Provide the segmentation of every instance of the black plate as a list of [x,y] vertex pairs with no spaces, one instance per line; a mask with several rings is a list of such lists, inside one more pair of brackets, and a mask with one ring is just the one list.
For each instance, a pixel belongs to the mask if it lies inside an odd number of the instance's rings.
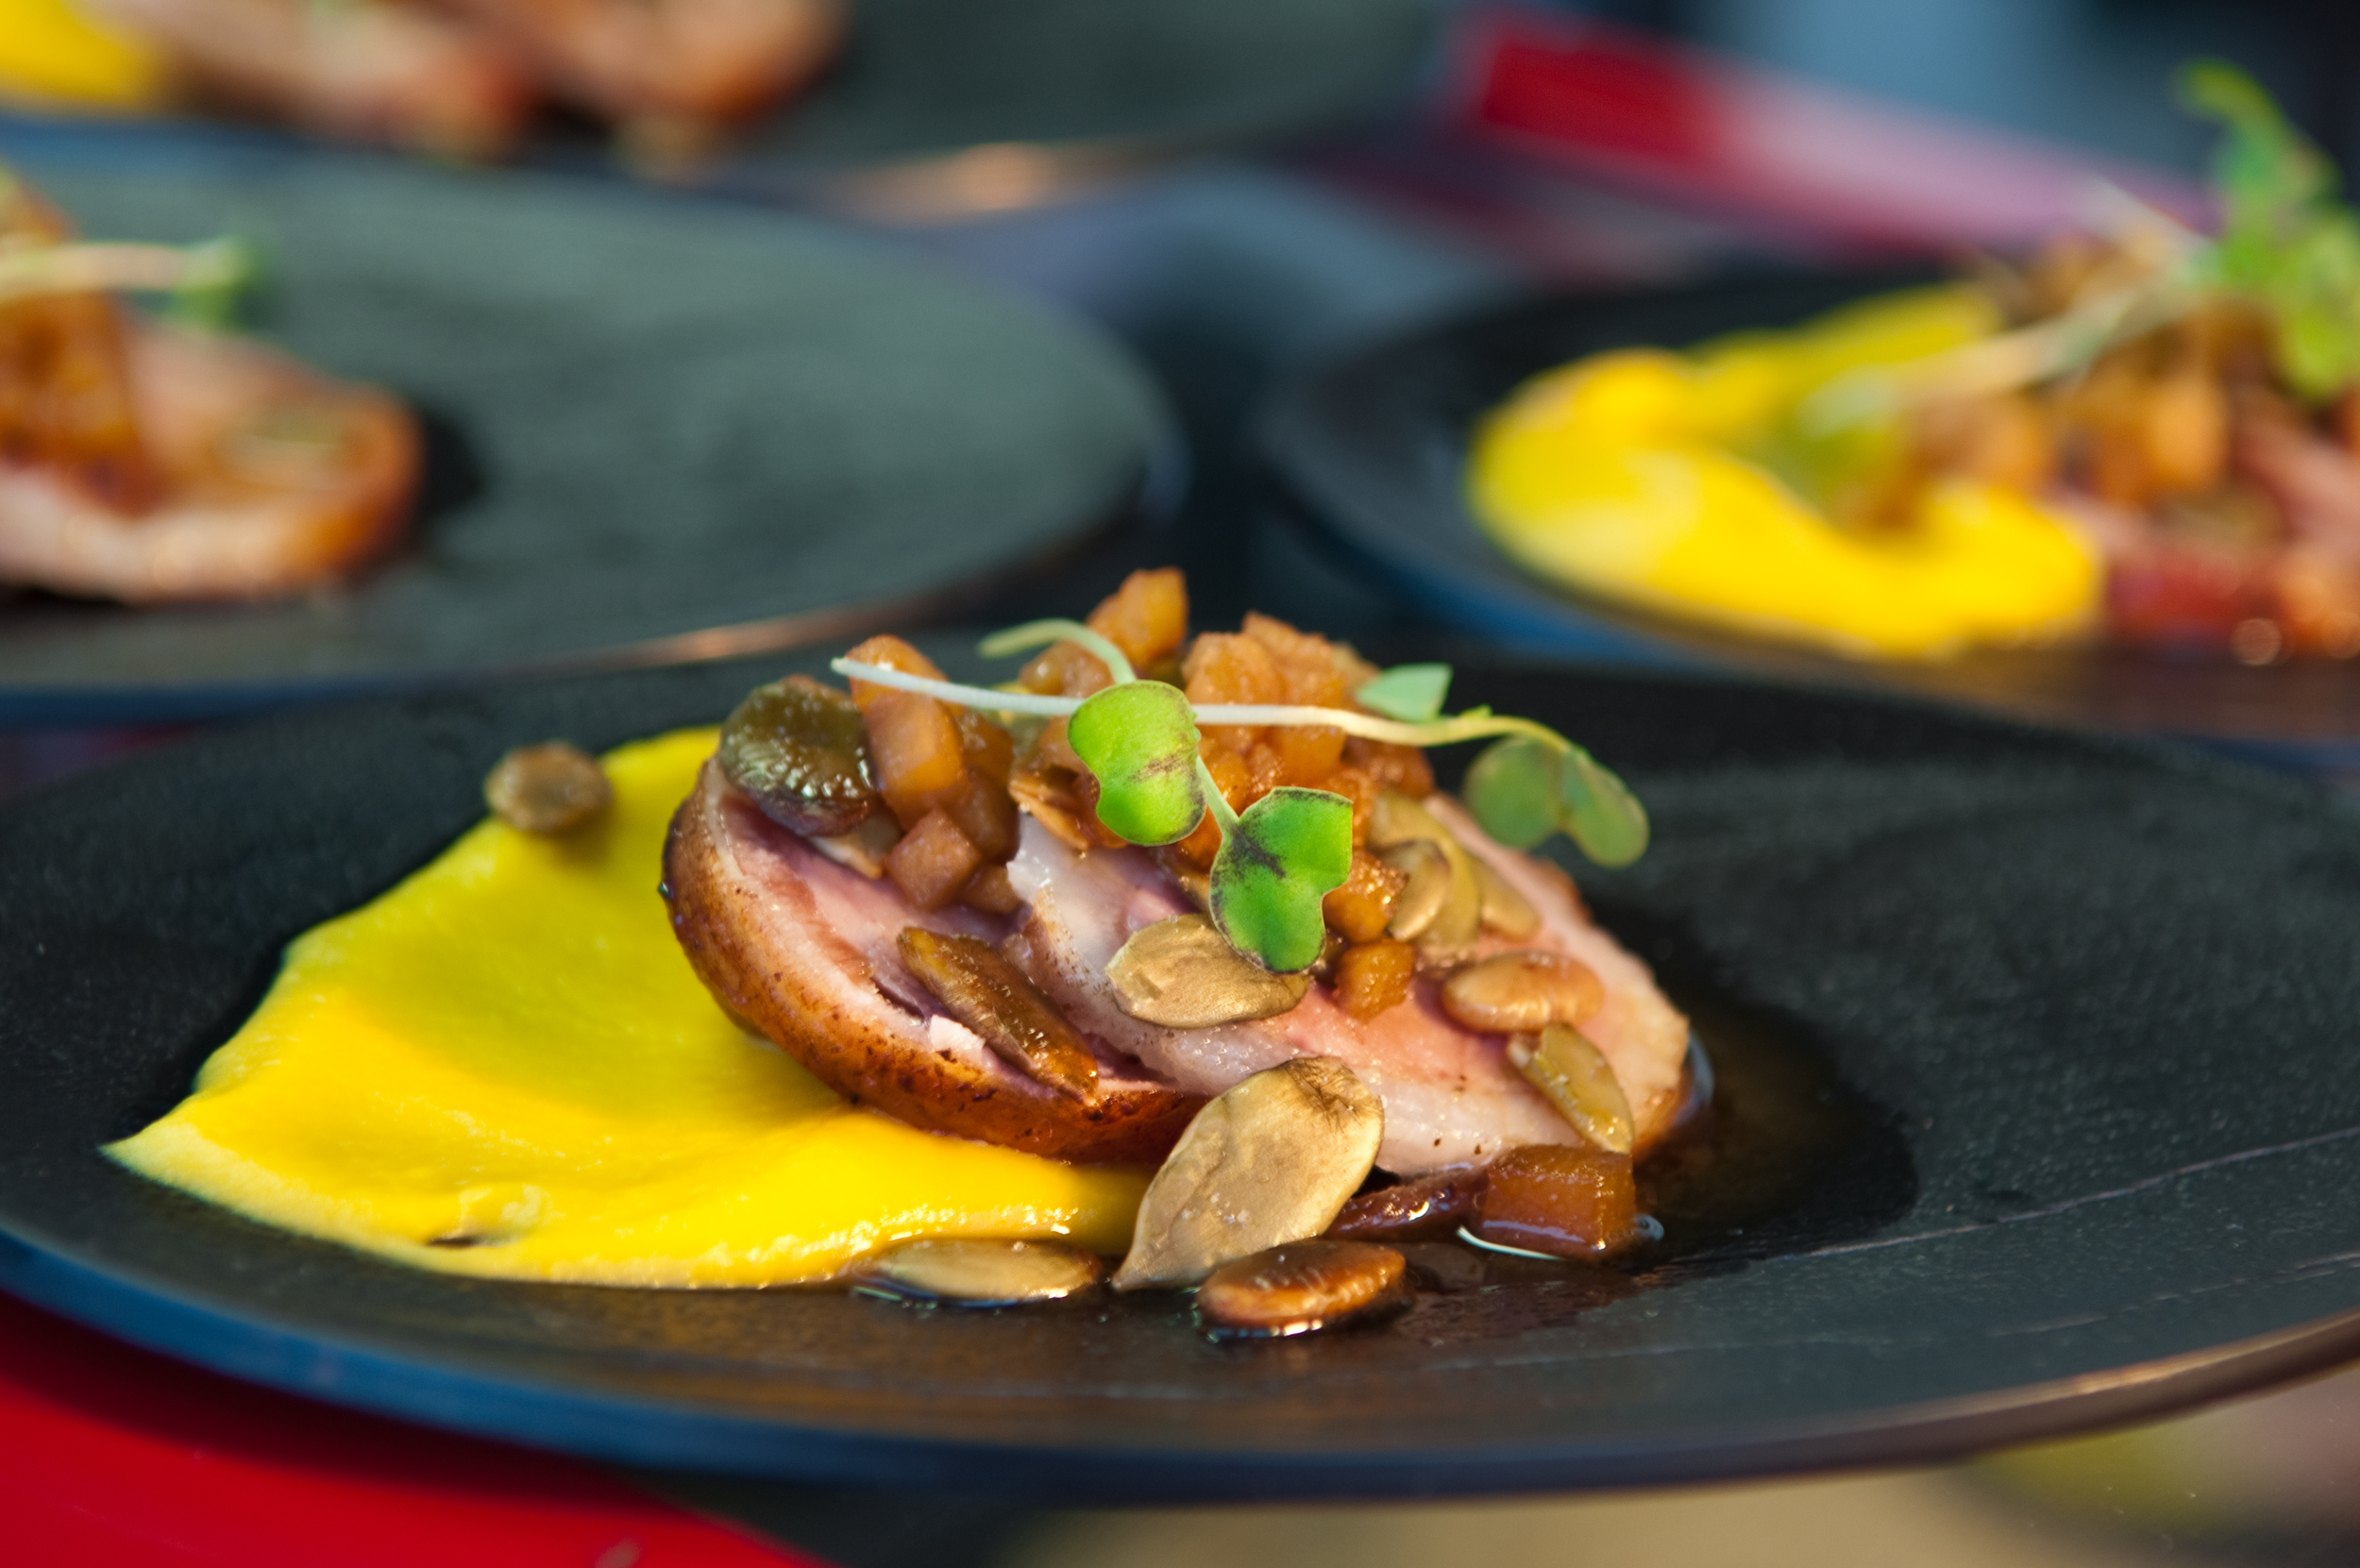
[[[1803,1097],[1844,1126],[1775,1214],[1736,1232],[1690,1224],[1675,1256],[1633,1277],[1503,1265],[1482,1289],[1431,1297],[1387,1326],[1269,1344],[1210,1344],[1169,1297],[970,1315],[809,1290],[678,1292],[497,1283],[432,1275],[258,1226],[127,1174],[95,1152],[168,1108],[260,996],[289,936],[387,887],[475,818],[477,779],[502,747],[560,733],[597,745],[719,714],[756,672],[708,666],[386,701],[226,732],[59,786],[0,813],[0,1284],[127,1338],[256,1380],[429,1421],[620,1459],[786,1475],[986,1485],[1068,1497],[1422,1493],[1615,1485],[1934,1457],[2154,1413],[2318,1366],[2360,1349],[2360,1103],[2359,818],[2305,784],[2175,754],[2061,736],[1891,700],[1660,676],[1471,667],[1457,695],[1559,723],[1627,772],[1656,815],[1658,844],[1635,869],[1583,878],[1598,911],[1683,994],[1709,999],[1708,1038],[1778,1040],[1831,1069],[1843,1090]],[[1733,1126],[1771,1102],[1751,1090],[1730,1102]]]
[[[1294,135],[1367,110],[1402,90],[1433,34],[1435,10],[1424,0],[851,0],[853,29],[842,59],[815,90],[757,128],[722,166],[725,180],[796,184],[952,156],[974,146],[1020,144],[1045,155],[1024,165],[1033,177],[1104,173],[1111,162]],[[905,177],[868,193],[875,199],[938,208],[992,207],[1049,194],[986,178],[983,191],[961,191],[955,170],[920,185]]]
[[1177,460],[1161,400],[1124,355],[1092,332],[919,261],[820,225],[545,177],[463,175],[355,156],[227,158],[116,140],[97,143],[117,166],[42,159],[28,169],[96,236],[179,240],[236,229],[258,235],[273,262],[257,326],[327,371],[396,388],[427,413],[431,433],[424,516],[407,551],[345,588],[271,606],[129,609],[28,594],[0,600],[0,723],[93,722],[191,717],[343,687],[445,681],[495,668],[641,662],[767,648],[965,591],[1078,544],[1141,505],[1152,467]]
[[1714,632],[1569,593],[1524,574],[1485,539],[1463,500],[1464,452],[1473,424],[1531,374],[1606,348],[1645,345],[1685,346],[1731,330],[1795,324],[1865,295],[1930,279],[1927,273],[1869,272],[1736,277],[1671,288],[1558,295],[1507,304],[1353,352],[1306,373],[1273,400],[1259,428],[1261,455],[1298,514],[1421,610],[1449,624],[1591,656],[1646,663],[1722,666],[1776,676],[1905,690],[2045,719],[2246,743],[2322,767],[2360,767],[2360,666],[2311,660],[2256,670],[2224,661],[2181,660],[2128,650],[1978,651],[1948,662],[1867,664]]

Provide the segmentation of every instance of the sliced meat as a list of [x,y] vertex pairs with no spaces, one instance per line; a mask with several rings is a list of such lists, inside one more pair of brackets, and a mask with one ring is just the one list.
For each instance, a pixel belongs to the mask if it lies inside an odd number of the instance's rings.
[[[1362,1022],[1344,1014],[1326,986],[1316,986],[1299,1006],[1274,1019],[1183,1032],[1147,1024],[1122,1014],[1104,968],[1133,932],[1189,907],[1145,851],[1120,848],[1078,854],[1028,817],[1009,878],[1029,909],[1009,951],[1080,1027],[1182,1088],[1207,1096],[1293,1055],[1324,1054],[1340,1059],[1383,1100],[1387,1122],[1377,1165],[1403,1176],[1488,1160],[1509,1147],[1577,1141],[1577,1135],[1506,1060],[1503,1037],[1470,1033],[1442,1014],[1434,979],[1420,978],[1409,1001]],[[1630,1102],[1641,1151],[1668,1130],[1680,1104],[1689,1027],[1640,963],[1577,911],[1567,885],[1523,857],[1490,842],[1459,809],[1438,795],[1426,803],[1462,843],[1492,865],[1542,913],[1542,930],[1516,944],[1488,938],[1478,953],[1529,948],[1569,953],[1592,967],[1606,987],[1606,1005],[1583,1028],[1604,1053]]]
[[195,90],[235,107],[278,116],[321,133],[408,146],[445,156],[484,157],[501,153],[515,142],[537,96],[528,76],[504,44],[483,29],[421,6],[370,1],[327,6],[297,0],[91,0],[99,13],[159,42]]
[[0,581],[135,603],[193,599],[253,599],[293,593],[354,568],[384,550],[402,528],[418,464],[418,437],[407,410],[385,394],[332,381],[258,344],[126,319],[123,335],[127,378],[146,456],[158,476],[159,500],[144,510],[126,513],[105,504],[70,475],[43,465],[0,463]]
[[673,819],[666,849],[664,889],[678,937],[698,974],[721,1003],[838,1091],[913,1125],[1080,1162],[1155,1161],[1168,1151],[1203,1101],[1094,1040],[1100,1072],[1096,1092],[1085,1101],[1067,1096],[1019,1072],[944,1010],[902,961],[897,938],[908,924],[998,943],[1009,934],[1010,921],[956,907],[921,915],[913,910],[889,881],[873,881],[825,858],[762,814],[709,763]]

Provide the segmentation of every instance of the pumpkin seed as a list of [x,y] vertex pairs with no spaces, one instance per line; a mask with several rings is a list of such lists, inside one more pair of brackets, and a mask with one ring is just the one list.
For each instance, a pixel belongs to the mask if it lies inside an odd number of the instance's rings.
[[973,1032],[998,1054],[1038,1082],[1087,1104],[1094,1097],[1098,1066],[1087,1042],[1031,979],[989,944],[970,936],[940,934],[914,924],[902,930],[897,945],[903,962],[952,1016]]
[[1295,1007],[1309,990],[1308,974],[1275,974],[1237,951],[1205,914],[1190,914],[1170,918],[1137,931],[1108,963],[1105,973],[1115,987],[1119,1005],[1127,1015],[1166,1028],[1195,1029],[1272,1017]]
[[1594,972],[1576,958],[1552,953],[1518,951],[1497,953],[1457,969],[1443,985],[1441,1001],[1445,1013],[1463,1027],[1479,1032],[1521,1034],[1538,1032],[1552,1023],[1577,1026],[1603,1006],[1604,989]]
[[1519,1036],[1509,1042],[1509,1060],[1588,1141],[1607,1151],[1627,1155],[1632,1148],[1634,1129],[1627,1097],[1600,1050],[1576,1028],[1553,1023],[1534,1035]]
[[504,823],[524,832],[546,835],[563,834],[583,825],[603,811],[611,800],[611,786],[598,760],[567,743],[554,742],[514,749],[502,757],[483,783],[485,803]]
[[1350,1240],[1311,1239],[1278,1246],[1225,1265],[1208,1276],[1198,1290],[1195,1307],[1199,1321],[1222,1338],[1279,1338],[1311,1332],[1403,1305],[1409,1295],[1404,1255],[1389,1247]]
[[1095,1256],[1058,1242],[951,1238],[924,1238],[894,1243],[862,1259],[851,1273],[856,1288],[869,1293],[973,1307],[995,1307],[1059,1299],[1091,1287],[1103,1274],[1103,1265]]
[[1316,1236],[1325,1230],[1372,1169],[1383,1130],[1382,1104],[1343,1064],[1330,1057],[1297,1057],[1246,1077],[1208,1103],[1193,1119],[1142,1198],[1132,1247],[1112,1280],[1117,1290],[1195,1285],[1222,1265],[1269,1248]]
[[1470,856],[1481,898],[1481,927],[1512,940],[1524,940],[1539,930],[1542,922],[1539,911],[1519,890],[1480,856]]

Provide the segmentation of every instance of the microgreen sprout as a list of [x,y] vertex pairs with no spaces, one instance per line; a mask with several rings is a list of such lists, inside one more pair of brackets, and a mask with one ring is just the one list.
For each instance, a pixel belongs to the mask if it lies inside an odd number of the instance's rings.
[[0,304],[41,295],[107,290],[161,293],[173,295],[177,315],[195,325],[217,327],[226,324],[237,299],[259,275],[259,253],[248,241],[228,236],[187,246],[147,244],[63,243],[0,249]]
[[1370,712],[1294,704],[1192,704],[1175,685],[1138,678],[1120,648],[1077,622],[1044,619],[997,633],[979,647],[986,656],[1004,657],[1055,641],[1073,641],[1104,663],[1116,683],[1086,699],[969,686],[840,658],[830,666],[841,675],[985,711],[1068,719],[1067,741],[1099,784],[1099,820],[1128,843],[1157,847],[1188,837],[1209,813],[1222,837],[1208,878],[1212,919],[1233,945],[1276,972],[1299,970],[1316,960],[1325,937],[1321,901],[1348,878],[1352,851],[1352,803],[1334,792],[1289,786],[1273,790],[1239,814],[1230,807],[1200,756],[1200,725],[1325,726],[1371,740],[1424,747],[1477,739],[1496,740],[1468,769],[1465,802],[1488,834],[1515,848],[1530,848],[1560,830],[1601,865],[1619,866],[1637,858],[1648,841],[1645,813],[1618,778],[1581,749],[1543,725],[1478,708],[1449,717],[1441,713],[1452,670],[1440,664],[1399,666],[1364,683],[1354,696]]

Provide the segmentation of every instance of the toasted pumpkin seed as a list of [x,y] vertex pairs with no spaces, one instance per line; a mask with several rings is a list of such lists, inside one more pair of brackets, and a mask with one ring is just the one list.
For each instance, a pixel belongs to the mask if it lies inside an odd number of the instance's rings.
[[1387,926],[1387,934],[1400,940],[1415,941],[1437,921],[1451,895],[1451,872],[1448,858],[1438,845],[1424,840],[1409,840],[1380,850],[1379,857],[1407,878]]
[[925,1238],[893,1243],[862,1259],[851,1274],[856,1288],[871,1293],[973,1307],[993,1307],[1059,1299],[1089,1288],[1103,1275],[1103,1263],[1092,1255],[1058,1242],[951,1238]]
[[524,832],[544,835],[563,834],[583,825],[603,811],[611,800],[611,786],[598,760],[567,743],[553,742],[514,749],[504,755],[487,777],[482,789],[487,805],[504,823]]
[[989,944],[970,936],[940,934],[915,924],[902,929],[896,945],[904,963],[953,1018],[972,1031],[998,1054],[1040,1083],[1085,1103],[1094,1098],[1098,1067],[1088,1045],[1032,980]]
[[1309,989],[1308,974],[1275,974],[1238,952],[1205,915],[1192,914],[1169,918],[1135,932],[1108,964],[1105,972],[1115,987],[1119,1006],[1129,1016],[1166,1027],[1192,1029],[1276,1016],[1298,1004]]
[[1131,1250],[1112,1279],[1116,1290],[1194,1285],[1221,1266],[1276,1245],[1314,1237],[1324,1231],[1371,1170],[1384,1130],[1381,1102],[1341,1063],[1330,1057],[1299,1057],[1248,1076],[1208,1103],[1190,1122],[1142,1199]]
[[1405,1303],[1408,1295],[1406,1259],[1391,1247],[1351,1240],[1311,1239],[1278,1246],[1225,1265],[1207,1277],[1198,1290],[1195,1307],[1200,1322],[1222,1338],[1274,1338],[1294,1336],[1366,1317]]
[[1627,1096],[1600,1050],[1576,1028],[1553,1023],[1537,1033],[1512,1038],[1507,1048],[1509,1061],[1587,1140],[1610,1152],[1627,1155],[1633,1144],[1633,1125]]
[[1497,870],[1479,856],[1469,855],[1481,898],[1481,927],[1513,940],[1523,940],[1533,935],[1541,926],[1541,915],[1535,906]]
[[1497,953],[1464,966],[1452,973],[1441,988],[1441,1006],[1453,1020],[1474,1031],[1516,1034],[1534,1033],[1553,1023],[1576,1027],[1598,1010],[1604,1000],[1603,986],[1593,971],[1576,958],[1553,953],[1516,951]]

